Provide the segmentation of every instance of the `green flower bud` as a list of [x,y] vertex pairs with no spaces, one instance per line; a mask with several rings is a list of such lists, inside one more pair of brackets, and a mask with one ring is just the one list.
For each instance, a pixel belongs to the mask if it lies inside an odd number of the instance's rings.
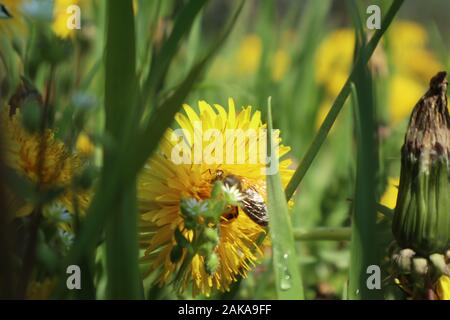
[[199,255],[207,257],[212,254],[214,250],[216,245],[210,242],[205,242],[200,245],[198,249],[198,253]]
[[213,186],[211,193],[211,198],[215,199],[216,198],[222,195],[222,189],[223,185],[221,181],[216,181]]
[[412,113],[402,149],[401,172],[399,190],[393,221],[393,234],[401,247],[412,249],[422,256],[428,256],[434,253],[444,253],[450,245],[450,178],[449,163],[450,141],[450,118],[447,108],[447,100],[446,93],[448,84],[445,72],[440,72],[431,79],[429,89],[416,105]]
[[203,233],[203,235],[206,241],[213,243],[216,246],[219,241],[219,237],[216,229],[208,228],[206,228]]
[[180,202],[180,210],[184,217],[185,216],[187,218],[193,218],[197,216],[196,205],[197,203],[195,199],[187,198],[189,199],[182,199]]
[[219,265],[219,260],[217,254],[213,252],[206,258],[206,262],[205,267],[207,273],[211,275],[214,274],[217,269]]

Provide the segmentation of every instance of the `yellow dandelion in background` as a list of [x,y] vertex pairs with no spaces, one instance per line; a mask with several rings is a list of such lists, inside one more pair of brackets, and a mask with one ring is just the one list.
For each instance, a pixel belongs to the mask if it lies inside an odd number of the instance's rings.
[[250,75],[254,74],[259,67],[262,53],[262,41],[258,35],[250,34],[243,38],[236,53],[237,73],[240,75]]
[[76,142],[76,149],[79,154],[83,156],[88,157],[93,155],[95,151],[95,146],[92,142],[88,135],[83,132],[79,134],[79,135]]
[[[180,200],[185,199],[200,201],[211,198],[212,181],[217,177],[217,172],[241,177],[244,188],[251,186],[265,199],[266,191],[264,163],[250,163],[248,155],[256,150],[249,150],[249,140],[246,139],[234,145],[234,156],[245,154],[245,162],[237,164],[219,163],[210,163],[206,160],[196,164],[175,164],[170,158],[176,143],[170,140],[174,131],[169,129],[162,140],[159,150],[148,162],[140,175],[138,186],[138,198],[141,224],[141,245],[146,250],[142,260],[149,263],[149,272],[158,271],[157,283],[161,286],[169,282],[179,266],[186,262],[186,255],[182,256],[181,260],[176,263],[172,262],[170,256],[175,245],[174,232],[177,228],[183,231],[184,221],[180,208]],[[218,266],[215,272],[211,274],[207,272],[203,255],[196,254],[190,262],[186,276],[182,278],[178,291],[190,286],[194,295],[201,293],[209,296],[213,289],[228,291],[231,284],[241,276],[245,277],[262,255],[261,246],[257,244],[258,237],[265,232],[264,228],[246,215],[239,206],[237,216],[221,221],[219,228],[219,240],[214,250],[218,258]],[[261,120],[261,113],[248,106],[236,113],[233,100],[229,99],[228,113],[222,106],[216,104],[212,106],[204,101],[198,102],[199,114],[187,104],[183,106],[185,113],[178,113],[175,118],[178,125],[187,133],[180,143],[193,152],[200,145],[205,151],[211,141],[202,141],[194,127],[200,125],[204,133],[211,129],[215,129],[222,133],[229,129],[242,130],[260,130],[266,127]],[[291,161],[287,159],[279,162],[279,171],[285,186],[293,173],[288,167]],[[285,155],[291,148],[279,144],[279,157]],[[225,145],[222,156],[226,158],[227,153]],[[265,140],[260,139],[258,143],[265,145]],[[220,153],[219,146],[213,154]],[[187,238],[191,239],[193,234],[186,234]]]
[[380,201],[382,205],[383,205],[389,208],[394,209],[396,206],[399,182],[399,178],[388,177],[388,184],[386,189]]
[[[394,67],[388,80],[388,110],[391,122],[395,124],[407,118],[416,102],[420,98],[430,79],[435,73],[443,68],[427,46],[427,32],[421,25],[410,21],[398,21],[390,29],[389,34],[390,40],[385,52],[379,47],[370,61],[372,66],[379,70],[381,75],[387,74],[385,56],[386,52]],[[317,52],[315,62],[317,83],[323,85],[329,97],[335,98],[347,79],[351,69],[354,52],[355,38],[353,29],[339,29],[329,34],[320,45]]]
[[272,61],[272,79],[277,82],[278,81],[282,80],[282,79],[288,70],[289,66],[290,66],[291,60],[289,55],[288,52],[282,49],[278,49],[274,54]]
[[390,119],[394,124],[407,118],[411,114],[412,110],[419,99],[422,95],[425,90],[425,86],[413,79],[402,74],[395,74],[390,80],[388,102],[390,115]]
[[394,23],[388,32],[388,37],[393,41],[390,41],[392,59],[397,70],[397,72],[409,74],[408,75],[422,81],[427,84],[429,79],[442,69],[441,65],[433,54],[429,51],[428,44],[428,36],[426,31],[421,25],[411,21],[404,20]]
[[442,275],[438,280],[436,286],[436,291],[439,298],[439,300],[450,300],[450,277],[445,275]]
[[316,79],[318,83],[324,85],[328,94],[332,97],[337,96],[345,82],[349,74],[352,63],[355,41],[354,31],[351,29],[338,29],[327,36],[325,40],[320,45],[317,52],[315,60],[316,72]]
[[[3,155],[6,166],[10,168],[33,183],[40,183],[41,190],[47,190],[51,188],[62,187],[66,188],[70,190],[73,177],[75,173],[79,173],[82,167],[82,163],[79,157],[70,153],[62,142],[57,140],[51,130],[47,129],[44,134],[30,134],[22,127],[20,110],[16,109],[16,115],[9,116],[8,108],[4,107],[0,112],[0,126],[2,130]],[[33,204],[25,200],[9,191],[8,196],[9,207],[16,213],[16,216],[24,216],[30,214],[33,209]],[[73,192],[65,191],[57,199],[64,207],[73,213]],[[79,191],[77,197],[79,206],[82,211],[87,207],[88,201],[88,191]],[[45,148],[41,147],[43,144]]]
[[67,23],[70,18],[71,14],[70,12],[67,12],[67,8],[72,5],[79,5],[80,0],[54,0],[52,31],[59,37],[65,39],[70,37],[74,35],[74,30],[67,27]]

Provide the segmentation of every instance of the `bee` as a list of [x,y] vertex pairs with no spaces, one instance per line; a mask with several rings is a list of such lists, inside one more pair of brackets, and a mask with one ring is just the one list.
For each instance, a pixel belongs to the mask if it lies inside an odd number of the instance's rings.
[[[264,227],[268,225],[268,217],[267,208],[264,199],[261,194],[257,191],[255,187],[251,186],[245,189],[242,184],[242,177],[230,174],[226,174],[221,170],[217,170],[215,173],[215,177],[211,182],[220,181],[226,186],[231,187],[235,186],[240,191],[244,198],[240,202],[240,206],[247,216],[256,223]],[[222,216],[228,221],[229,221],[238,217],[239,211],[237,205],[229,208]]]

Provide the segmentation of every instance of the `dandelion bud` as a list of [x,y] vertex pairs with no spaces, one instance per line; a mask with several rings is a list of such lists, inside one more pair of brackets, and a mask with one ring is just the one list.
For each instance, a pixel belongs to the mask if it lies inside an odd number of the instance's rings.
[[206,242],[202,244],[201,244],[198,249],[198,253],[199,255],[207,257],[212,254],[214,250],[216,245],[210,242]]
[[[430,88],[414,107],[406,134],[401,156],[401,172],[399,190],[393,223],[393,233],[397,241],[402,248],[410,248],[425,257],[435,253],[444,253],[449,246],[450,222],[450,180],[449,163],[450,141],[450,118],[447,108],[447,100],[446,93],[448,84],[445,72],[440,72],[430,80]],[[422,261],[419,266],[423,269]]]
[[210,242],[215,245],[219,242],[219,237],[216,229],[208,228],[207,227],[204,231],[203,235],[206,241]]
[[215,198],[219,197],[222,193],[222,188],[223,184],[219,181],[216,181],[213,186],[211,193],[211,198]]
[[212,274],[214,274],[217,269],[219,265],[219,260],[217,254],[213,252],[206,258],[206,262],[205,267],[207,273],[211,275]]

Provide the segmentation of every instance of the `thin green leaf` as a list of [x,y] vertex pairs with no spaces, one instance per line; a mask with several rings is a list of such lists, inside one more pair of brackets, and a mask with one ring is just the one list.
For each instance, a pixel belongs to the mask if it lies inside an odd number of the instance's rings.
[[301,229],[294,229],[294,237],[296,241],[346,241],[350,240],[351,236],[351,228],[347,227],[332,228],[328,228],[322,227],[323,228]]
[[[367,268],[372,265],[379,265],[377,246],[376,223],[376,177],[378,170],[378,161],[375,118],[373,87],[370,71],[366,65],[358,65],[355,76],[355,85],[351,84],[352,100],[355,112],[355,120],[357,148],[357,161],[354,211],[352,217],[352,234],[348,295],[349,299],[377,299],[382,298],[382,290],[370,290],[367,284]],[[363,51],[364,47],[357,49]]]
[[196,17],[208,0],[190,0],[183,8],[175,20],[174,27],[169,37],[165,42],[159,53],[153,56],[150,72],[143,86],[143,95],[141,101],[145,105],[148,97],[153,97],[153,95],[157,90],[173,59],[177,52],[181,41],[188,33],[191,29],[191,27],[194,22]]
[[[133,10],[131,1],[110,1],[107,6],[107,36],[105,62],[105,95],[106,129],[118,142],[131,133],[132,128],[131,123],[135,109],[136,86],[137,82],[135,72],[136,65],[135,56],[135,35]],[[117,207],[110,212],[110,217],[106,229],[106,261],[108,281],[108,297],[114,299],[136,299],[143,298],[143,289],[138,264],[137,224],[136,183],[133,179],[127,184],[117,186],[116,192],[120,190],[120,195],[116,199]],[[104,159],[103,176],[114,175],[115,171],[110,171],[116,162],[117,156],[125,150],[120,148],[105,150]]]
[[369,42],[358,55],[351,73],[335,100],[332,106],[310,146],[303,157],[293,176],[289,182],[285,191],[287,199],[290,199],[301,182],[319,151],[329,132],[341,110],[346,100],[350,93],[350,83],[355,80],[356,72],[360,67],[362,65],[366,65],[381,38],[391,23],[402,4],[404,0],[395,0],[386,14],[381,26],[381,29],[377,30]]
[[[273,255],[273,262],[276,279],[276,286],[277,294],[279,299],[304,299],[304,294],[301,275],[299,270],[294,238],[287,205],[279,173],[274,174],[267,174],[268,211],[270,224],[269,227],[272,241]],[[272,136],[272,119],[270,98],[269,97],[267,114],[268,116],[268,139],[267,144],[268,154],[272,155],[272,147],[273,143]]]

